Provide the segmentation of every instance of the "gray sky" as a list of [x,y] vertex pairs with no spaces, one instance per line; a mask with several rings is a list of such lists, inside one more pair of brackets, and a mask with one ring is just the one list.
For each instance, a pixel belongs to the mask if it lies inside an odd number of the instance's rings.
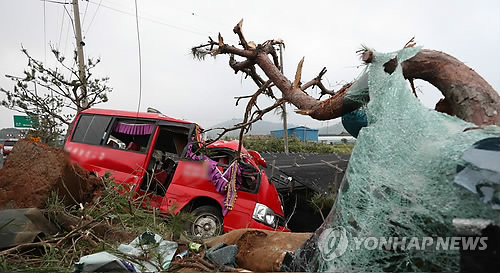
[[[226,42],[237,44],[237,38],[232,32],[232,27],[244,17],[243,31],[247,39],[259,43],[269,39],[284,39],[286,46],[284,53],[285,71],[289,79],[293,78],[298,61],[304,56],[303,82],[312,79],[325,65],[328,70],[325,83],[337,89],[344,83],[355,78],[361,71],[360,62],[355,52],[363,44],[382,52],[398,50],[412,37],[416,36],[416,42],[426,48],[444,51],[460,59],[484,77],[496,90],[500,91],[500,0],[472,1],[275,1],[213,1],[166,1],[138,0],[142,57],[143,81],[141,111],[145,111],[148,106],[155,107],[167,115],[196,122],[207,128],[219,122],[234,118],[242,118],[243,104],[235,108],[233,96],[252,94],[257,88],[252,82],[234,74],[228,65],[228,56],[209,58],[202,62],[192,59],[189,53],[191,47],[207,41],[209,35],[215,38],[220,31]],[[96,107],[136,111],[139,92],[139,75],[137,41],[133,0],[92,0],[79,2],[83,25],[86,57],[101,57],[102,61],[95,71],[96,76],[110,76],[110,85],[114,90],[109,96],[109,102]],[[63,5],[35,0],[0,0],[0,86],[11,90],[14,84],[3,75],[21,75],[27,62],[20,50],[21,43],[35,57],[52,65],[56,64],[46,42],[54,45],[71,58],[75,42],[73,32]],[[437,90],[420,81],[416,83],[423,92],[420,96],[424,105],[432,107],[440,96]],[[327,124],[290,112],[289,123],[321,128]],[[0,108],[0,128],[13,126],[12,111]],[[263,120],[280,121],[276,115],[269,114]],[[44,5],[46,31],[44,36]],[[65,5],[72,15],[71,5]],[[262,105],[271,103],[263,99]]]

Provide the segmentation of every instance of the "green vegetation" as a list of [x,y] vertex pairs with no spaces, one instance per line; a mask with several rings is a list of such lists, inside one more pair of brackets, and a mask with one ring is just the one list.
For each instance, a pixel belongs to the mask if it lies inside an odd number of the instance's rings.
[[312,205],[321,216],[323,220],[324,221],[325,221],[325,217],[323,212],[327,213],[330,211],[334,204],[337,196],[336,193],[331,193],[331,189],[329,194],[316,193],[312,196],[310,201]]
[[[300,141],[298,137],[290,136],[289,139],[289,151],[292,152],[319,153],[329,153],[350,154],[355,144],[345,143],[332,145],[323,143],[313,142],[306,142]],[[284,141],[281,137],[280,139],[268,136],[270,137],[258,139],[250,137],[245,137],[243,141],[244,145],[247,150],[254,150],[260,152],[284,152]]]
[[[194,219],[193,213],[181,212],[177,214],[163,215],[152,209],[149,200],[150,196],[133,196],[134,192],[130,193],[123,185],[114,182],[110,175],[106,174],[102,177],[103,187],[102,192],[98,193],[92,203],[88,204],[68,207],[64,205],[64,201],[54,192],[47,201],[45,213],[48,219],[59,227],[63,231],[53,236],[46,237],[35,246],[12,251],[8,250],[0,252],[0,272],[10,271],[23,272],[68,272],[73,270],[73,265],[80,257],[102,251],[107,251],[118,256],[122,255],[116,250],[120,243],[128,243],[144,232],[149,231],[159,234],[167,240],[176,240],[189,238],[185,229]],[[172,205],[171,212],[176,208]],[[153,258],[155,253],[150,253]]]

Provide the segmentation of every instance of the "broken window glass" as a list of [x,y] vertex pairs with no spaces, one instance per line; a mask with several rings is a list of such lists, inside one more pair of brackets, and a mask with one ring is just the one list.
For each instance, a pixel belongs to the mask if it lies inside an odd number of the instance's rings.
[[[498,211],[486,204],[473,192],[464,187],[459,187],[453,182],[457,171],[457,165],[464,164],[463,152],[479,140],[498,136],[498,130],[464,130],[475,125],[424,107],[413,94],[403,76],[400,64],[415,55],[421,48],[416,47],[385,54],[374,52],[373,61],[360,78],[359,87],[347,92],[346,97],[363,105],[367,126],[361,129],[335,204],[326,220],[305,245],[294,253],[293,260],[284,266],[284,270],[301,271],[455,271],[459,271],[459,250],[445,250],[432,247],[401,247],[401,240],[405,239],[429,237],[451,237],[457,235],[452,223],[454,218],[480,218],[498,222]],[[398,244],[376,240],[360,243],[363,238],[398,238]],[[390,73],[384,71],[384,63],[395,59],[396,69]],[[361,87],[363,82],[368,83],[368,89]]]

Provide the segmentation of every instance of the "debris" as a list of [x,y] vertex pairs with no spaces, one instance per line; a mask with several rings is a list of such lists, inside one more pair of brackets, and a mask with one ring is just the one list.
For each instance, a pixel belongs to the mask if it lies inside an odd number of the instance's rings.
[[75,272],[136,272],[133,265],[125,261],[114,255],[104,251],[105,252],[101,252],[85,256],[80,258],[79,262],[75,264]]
[[199,252],[203,249],[203,245],[198,243],[191,242],[188,244],[188,248],[193,251],[195,252]]
[[31,243],[35,241],[38,241],[48,235],[52,235],[57,232],[57,228],[50,222],[46,218],[37,208],[29,208],[27,209],[14,209],[0,210],[0,249],[4,249],[27,243]]
[[188,254],[188,250],[184,250],[184,251],[180,253],[175,256],[175,260],[178,262],[182,261]]
[[[177,243],[165,240],[159,235],[151,232],[145,232],[128,244],[122,244],[118,247],[118,251],[116,255],[111,254],[107,252],[101,252],[94,254],[81,257],[79,261],[75,264],[76,272],[114,271],[149,272],[165,270],[169,267],[172,259],[178,247]],[[121,259],[117,256],[123,256]],[[128,260],[129,262],[123,261]]]
[[224,243],[222,243],[208,250],[205,254],[208,259],[215,264],[222,265],[230,265],[234,267],[237,267],[235,263],[236,256],[238,252],[238,246],[236,245],[228,245]]
[[90,202],[93,198],[96,191],[102,184],[99,178],[90,176],[90,173],[79,166],[70,162],[66,153],[61,149],[53,148],[43,144],[28,140],[20,140],[14,147],[4,166],[0,171],[0,208],[27,208],[31,207],[40,208],[45,208],[45,202],[53,191],[57,192],[59,196],[64,198],[66,205]]
[[482,202],[490,204],[493,209],[500,210],[500,193],[498,185],[500,184],[500,137],[493,137],[478,141],[464,152],[463,159],[466,164],[457,166],[457,173],[454,182],[472,192],[478,194]]
[[209,247],[214,247],[224,243],[227,245],[234,245],[238,246],[238,250],[235,261],[239,267],[254,271],[261,272],[280,271],[283,259],[288,252],[294,251],[302,245],[305,241],[311,237],[312,233],[295,233],[281,232],[253,229],[241,229],[234,230],[221,236],[205,240],[205,244]]

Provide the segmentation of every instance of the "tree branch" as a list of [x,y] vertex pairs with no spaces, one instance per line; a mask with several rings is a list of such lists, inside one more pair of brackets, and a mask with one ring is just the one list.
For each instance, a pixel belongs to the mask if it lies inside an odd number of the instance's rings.
[[[266,75],[282,93],[283,100],[291,103],[298,108],[297,112],[308,115],[315,119],[326,120],[337,118],[358,108],[362,105],[348,100],[344,101],[345,94],[350,88],[350,84],[345,85],[338,91],[328,90],[321,82],[321,78],[327,70],[323,69],[317,77],[300,87],[300,81],[303,62],[299,63],[295,79],[293,83],[282,74],[276,64],[276,59],[272,52],[274,51],[273,45],[283,41],[270,40],[253,48],[246,41],[242,33],[242,22],[241,20],[233,30],[240,38],[243,50],[221,43],[210,42],[210,46],[218,46],[217,52],[221,54],[233,54],[247,59],[238,63],[233,58],[229,65],[236,71],[241,71],[251,76],[255,83],[260,84],[264,83],[255,71],[254,65],[258,65]],[[500,125],[500,96],[484,79],[471,69],[455,58],[442,52],[430,50],[422,50],[412,58],[402,63],[403,73],[406,79],[421,79],[429,82],[438,88],[452,105],[459,118],[481,125],[493,124]],[[327,99],[322,101],[315,99],[303,91],[313,86],[319,86],[322,95],[332,95]],[[364,63],[370,63],[375,55],[366,47],[358,51]],[[414,46],[414,41],[410,40],[404,47]],[[269,59],[268,54],[272,56],[273,60]]]

